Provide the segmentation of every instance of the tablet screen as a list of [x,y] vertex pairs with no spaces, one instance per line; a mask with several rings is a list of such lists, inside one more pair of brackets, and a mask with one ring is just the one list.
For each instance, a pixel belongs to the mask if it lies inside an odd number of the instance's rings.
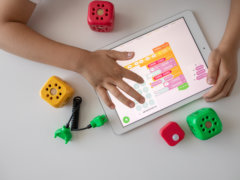
[[116,111],[120,119],[123,126],[124,127],[142,119],[156,112],[168,107],[200,92],[210,87],[206,82],[207,72],[207,67],[205,62],[183,17],[166,25],[145,34],[118,46],[112,49],[119,51],[134,51],[136,56],[132,59],[127,61],[117,61],[121,66],[134,72],[143,77],[145,82],[142,84],[134,83],[136,82],[124,78],[125,81],[141,94],[145,97],[145,103],[142,105],[122,91],[122,93],[135,102],[135,107],[131,108],[127,107],[110,94],[110,98],[111,98],[116,107]]

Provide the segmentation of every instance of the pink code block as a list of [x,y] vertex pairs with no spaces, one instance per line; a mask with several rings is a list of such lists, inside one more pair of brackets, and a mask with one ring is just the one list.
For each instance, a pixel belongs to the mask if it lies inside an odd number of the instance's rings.
[[161,74],[163,74],[163,76],[165,76],[169,75],[169,74],[173,71],[169,70],[167,71]]
[[171,70],[169,70],[161,74],[159,74],[153,77],[154,80],[156,80],[168,75],[169,74],[171,73]]
[[172,58],[167,61],[165,61],[159,64],[157,64],[153,67],[155,68],[153,69],[154,68],[150,69],[150,73],[151,72],[158,70],[158,69],[162,71],[163,72],[171,69],[175,66],[177,66],[177,65],[176,61]]
[[183,84],[184,83],[186,83],[186,80],[184,76],[182,75],[181,75],[177,77],[173,79],[172,79],[169,81],[167,82],[169,83],[168,87],[169,89],[173,89]]
[[152,83],[151,82],[151,87],[157,86],[158,85],[162,83],[162,80],[157,80],[159,81],[156,81]]
[[207,73],[203,73],[205,74],[201,74],[201,75],[196,77],[197,80],[200,80],[206,77],[207,77]]
[[195,73],[198,75],[205,73],[205,69],[202,69],[198,71]]
[[163,58],[161,59],[160,59],[149,64],[148,63],[148,68],[150,68],[156,65],[165,61],[167,59]]
[[195,69],[198,70],[203,69],[205,67],[202,65],[197,66]]
[[159,74],[155,76],[152,78],[155,80],[162,78],[164,76],[161,74]]
[[176,59],[172,58],[168,60],[170,64],[171,63],[174,64],[176,66],[177,65],[175,60]]
[[185,79],[184,75],[180,75],[179,77],[184,84],[186,81],[186,77]]
[[163,79],[166,81],[167,81],[173,78],[173,75],[168,75],[170,76],[167,76]]
[[168,86],[169,89],[173,89],[183,84],[183,82],[177,78],[174,78],[178,80],[174,81],[169,81],[169,85]]

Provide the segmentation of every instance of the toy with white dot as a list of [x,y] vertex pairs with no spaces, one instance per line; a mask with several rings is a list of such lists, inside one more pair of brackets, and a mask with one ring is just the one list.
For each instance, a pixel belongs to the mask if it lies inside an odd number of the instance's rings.
[[[193,135],[199,139],[204,140],[210,139],[218,134],[222,131],[222,124],[216,112],[211,108],[202,108],[193,113],[188,116],[187,117],[187,123]],[[159,132],[162,137],[166,142],[169,146],[174,146],[184,139],[185,133],[181,127],[175,122],[169,122],[161,128]]]

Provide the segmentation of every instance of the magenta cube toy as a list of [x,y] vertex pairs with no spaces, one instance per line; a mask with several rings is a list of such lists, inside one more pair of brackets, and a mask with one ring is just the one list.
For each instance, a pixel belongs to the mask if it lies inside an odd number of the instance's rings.
[[88,16],[87,20],[90,27],[93,31],[102,32],[109,32],[113,30],[114,24],[114,6],[111,2],[105,1],[91,1],[93,2],[89,3],[88,10]]
[[167,143],[167,144],[171,146],[175,146],[177,144],[184,138],[185,134],[181,127],[175,122],[170,122],[165,125],[165,126],[160,129],[160,132],[159,132],[162,137]]

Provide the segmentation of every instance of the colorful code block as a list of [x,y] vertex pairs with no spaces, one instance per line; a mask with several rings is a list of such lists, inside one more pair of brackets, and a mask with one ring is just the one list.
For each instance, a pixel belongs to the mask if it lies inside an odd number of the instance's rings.
[[196,80],[200,80],[206,77],[207,77],[207,73],[204,67],[204,65],[197,65],[195,69],[196,73]]
[[[151,87],[152,88],[156,88],[155,93],[155,94],[159,95],[168,91],[176,88],[180,91],[185,90],[189,87],[189,85],[177,61],[169,44],[170,43],[165,43],[153,49],[154,53],[134,62],[125,66],[126,69],[131,69],[137,66],[142,67],[146,67],[149,72],[149,73],[146,78],[150,81],[149,83]],[[203,69],[200,68],[202,67],[198,67],[203,74],[200,74],[200,77],[204,75]]]

